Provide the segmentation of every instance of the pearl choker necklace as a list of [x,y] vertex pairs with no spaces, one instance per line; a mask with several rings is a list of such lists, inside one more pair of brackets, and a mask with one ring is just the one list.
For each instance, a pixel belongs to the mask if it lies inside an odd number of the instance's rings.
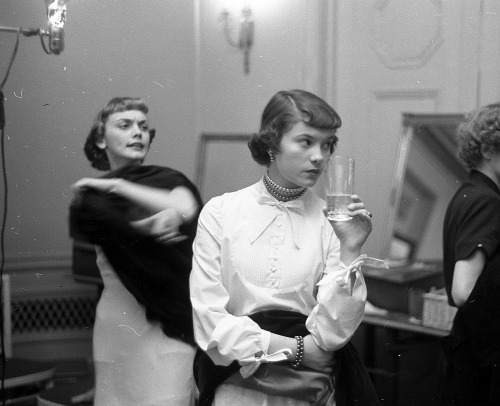
[[296,199],[300,197],[304,194],[307,189],[306,187],[290,188],[285,188],[280,186],[276,183],[269,177],[267,173],[266,173],[263,179],[264,184],[269,193],[273,195],[277,199],[281,201],[288,201]]

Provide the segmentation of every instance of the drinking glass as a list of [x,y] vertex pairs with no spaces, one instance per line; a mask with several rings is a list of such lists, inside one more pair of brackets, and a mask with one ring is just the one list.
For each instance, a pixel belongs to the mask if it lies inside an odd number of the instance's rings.
[[351,219],[348,213],[347,207],[352,201],[351,195],[354,193],[354,159],[350,157],[335,155],[329,158],[325,173],[326,177],[325,181],[327,202],[327,219],[337,221],[346,221]]

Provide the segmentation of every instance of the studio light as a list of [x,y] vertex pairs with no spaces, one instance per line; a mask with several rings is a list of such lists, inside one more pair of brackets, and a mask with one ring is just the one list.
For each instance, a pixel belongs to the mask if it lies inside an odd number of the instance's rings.
[[[22,34],[27,37],[34,36],[39,36],[44,50],[47,54],[59,55],[64,49],[64,29],[66,21],[66,6],[69,0],[44,0],[47,11],[47,24],[45,28],[28,29],[24,29],[21,27],[10,27],[0,26],[0,32],[10,32],[17,33],[19,39],[19,34]],[[48,38],[48,45],[46,44],[45,39]]]

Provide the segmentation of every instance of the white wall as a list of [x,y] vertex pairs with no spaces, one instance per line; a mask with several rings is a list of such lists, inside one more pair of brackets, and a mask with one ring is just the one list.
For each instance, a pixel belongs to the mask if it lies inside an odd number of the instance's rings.
[[391,220],[388,216],[391,199],[392,181],[401,133],[401,112],[427,113],[464,112],[484,103],[499,99],[499,37],[500,3],[490,0],[477,1],[461,0],[386,0],[358,1],[340,0],[335,2],[337,9],[337,38],[336,105],[345,123],[340,133],[349,138],[348,151],[358,158],[358,189],[373,214],[374,230],[365,247],[371,255],[381,255],[391,233]]
[[[58,56],[45,55],[37,38],[21,38],[19,50],[8,81],[4,89],[7,121],[5,150],[9,187],[9,213],[6,231],[6,257],[9,263],[35,258],[41,261],[69,258],[71,246],[67,230],[67,209],[71,199],[70,185],[80,177],[98,175],[89,166],[82,152],[82,145],[97,110],[112,97],[119,95],[143,96],[151,108],[150,117],[158,135],[153,144],[148,163],[175,167],[194,179],[198,141],[201,133],[249,133],[257,130],[262,109],[272,94],[278,90],[298,87],[316,91],[318,63],[315,49],[326,44],[310,43],[320,28],[320,2],[313,5],[300,0],[281,0],[253,3],[256,25],[255,45],[251,54],[250,75],[243,74],[243,55],[228,45],[223,36],[219,16],[227,2],[216,0],[155,0],[140,4],[133,0],[71,1],[68,5],[66,32],[66,49]],[[41,27],[45,22],[45,6],[42,0],[21,0],[0,3],[0,26]],[[15,38],[14,34],[0,33],[0,70],[5,72]]]
[[[340,132],[339,151],[357,157],[357,190],[374,214],[374,231],[366,246],[368,254],[378,255],[382,249],[394,167],[399,143],[402,111],[425,112],[461,112],[498,98],[500,91],[498,76],[500,6],[493,0],[474,1],[350,0],[248,0],[254,11],[256,28],[255,43],[250,56],[250,75],[243,74],[243,55],[225,42],[219,17],[224,6],[236,3],[222,0],[152,0],[141,3],[130,0],[74,0],[69,3],[65,51],[59,56],[45,56],[37,38],[21,38],[19,51],[4,91],[7,121],[5,153],[9,186],[9,214],[6,230],[6,258],[9,263],[30,260],[45,261],[66,258],[69,265],[71,244],[67,230],[67,210],[71,197],[69,186],[81,176],[95,176],[82,154],[83,142],[96,111],[113,96],[129,94],[144,97],[151,108],[150,117],[158,132],[148,163],[176,167],[194,179],[198,144],[201,133],[249,133],[257,130],[262,109],[272,94],[281,89],[304,88],[325,97],[341,114],[344,124]],[[0,1],[0,25],[38,27],[45,23],[43,0]],[[0,72],[4,73],[15,38],[12,34],[0,33]]]
[[[194,171],[194,161],[186,158],[192,156],[196,143],[195,125],[193,119],[193,107],[195,103],[193,7],[190,2],[153,0],[145,7],[132,0],[106,1],[86,0],[71,2],[68,6],[66,49],[58,56],[45,54],[37,38],[21,38],[19,51],[4,91],[7,122],[5,151],[9,188],[9,215],[6,230],[6,258],[10,260],[39,257],[45,260],[69,255],[70,249],[67,227],[67,210],[71,198],[70,185],[82,176],[96,176],[83,155],[82,146],[97,110],[112,97],[120,95],[142,96],[149,105],[151,121],[158,130],[148,163],[167,165],[181,169],[191,176]],[[45,6],[42,0],[19,0],[0,3],[0,25],[38,27],[45,23]],[[15,38],[12,34],[1,33],[1,73],[5,72]]]

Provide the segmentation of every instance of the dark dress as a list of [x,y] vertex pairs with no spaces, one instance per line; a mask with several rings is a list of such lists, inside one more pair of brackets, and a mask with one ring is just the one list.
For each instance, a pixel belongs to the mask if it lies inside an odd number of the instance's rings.
[[448,207],[444,223],[443,241],[444,253],[444,271],[445,285],[450,305],[455,306],[451,294],[451,290],[455,263],[470,256],[477,247],[481,247],[487,255],[486,264],[467,301],[457,312],[450,335],[443,340],[444,359],[438,397],[436,404],[445,405],[500,405],[500,376],[498,363],[500,362],[500,190],[490,178],[480,172],[472,170],[469,176],[453,197]]

